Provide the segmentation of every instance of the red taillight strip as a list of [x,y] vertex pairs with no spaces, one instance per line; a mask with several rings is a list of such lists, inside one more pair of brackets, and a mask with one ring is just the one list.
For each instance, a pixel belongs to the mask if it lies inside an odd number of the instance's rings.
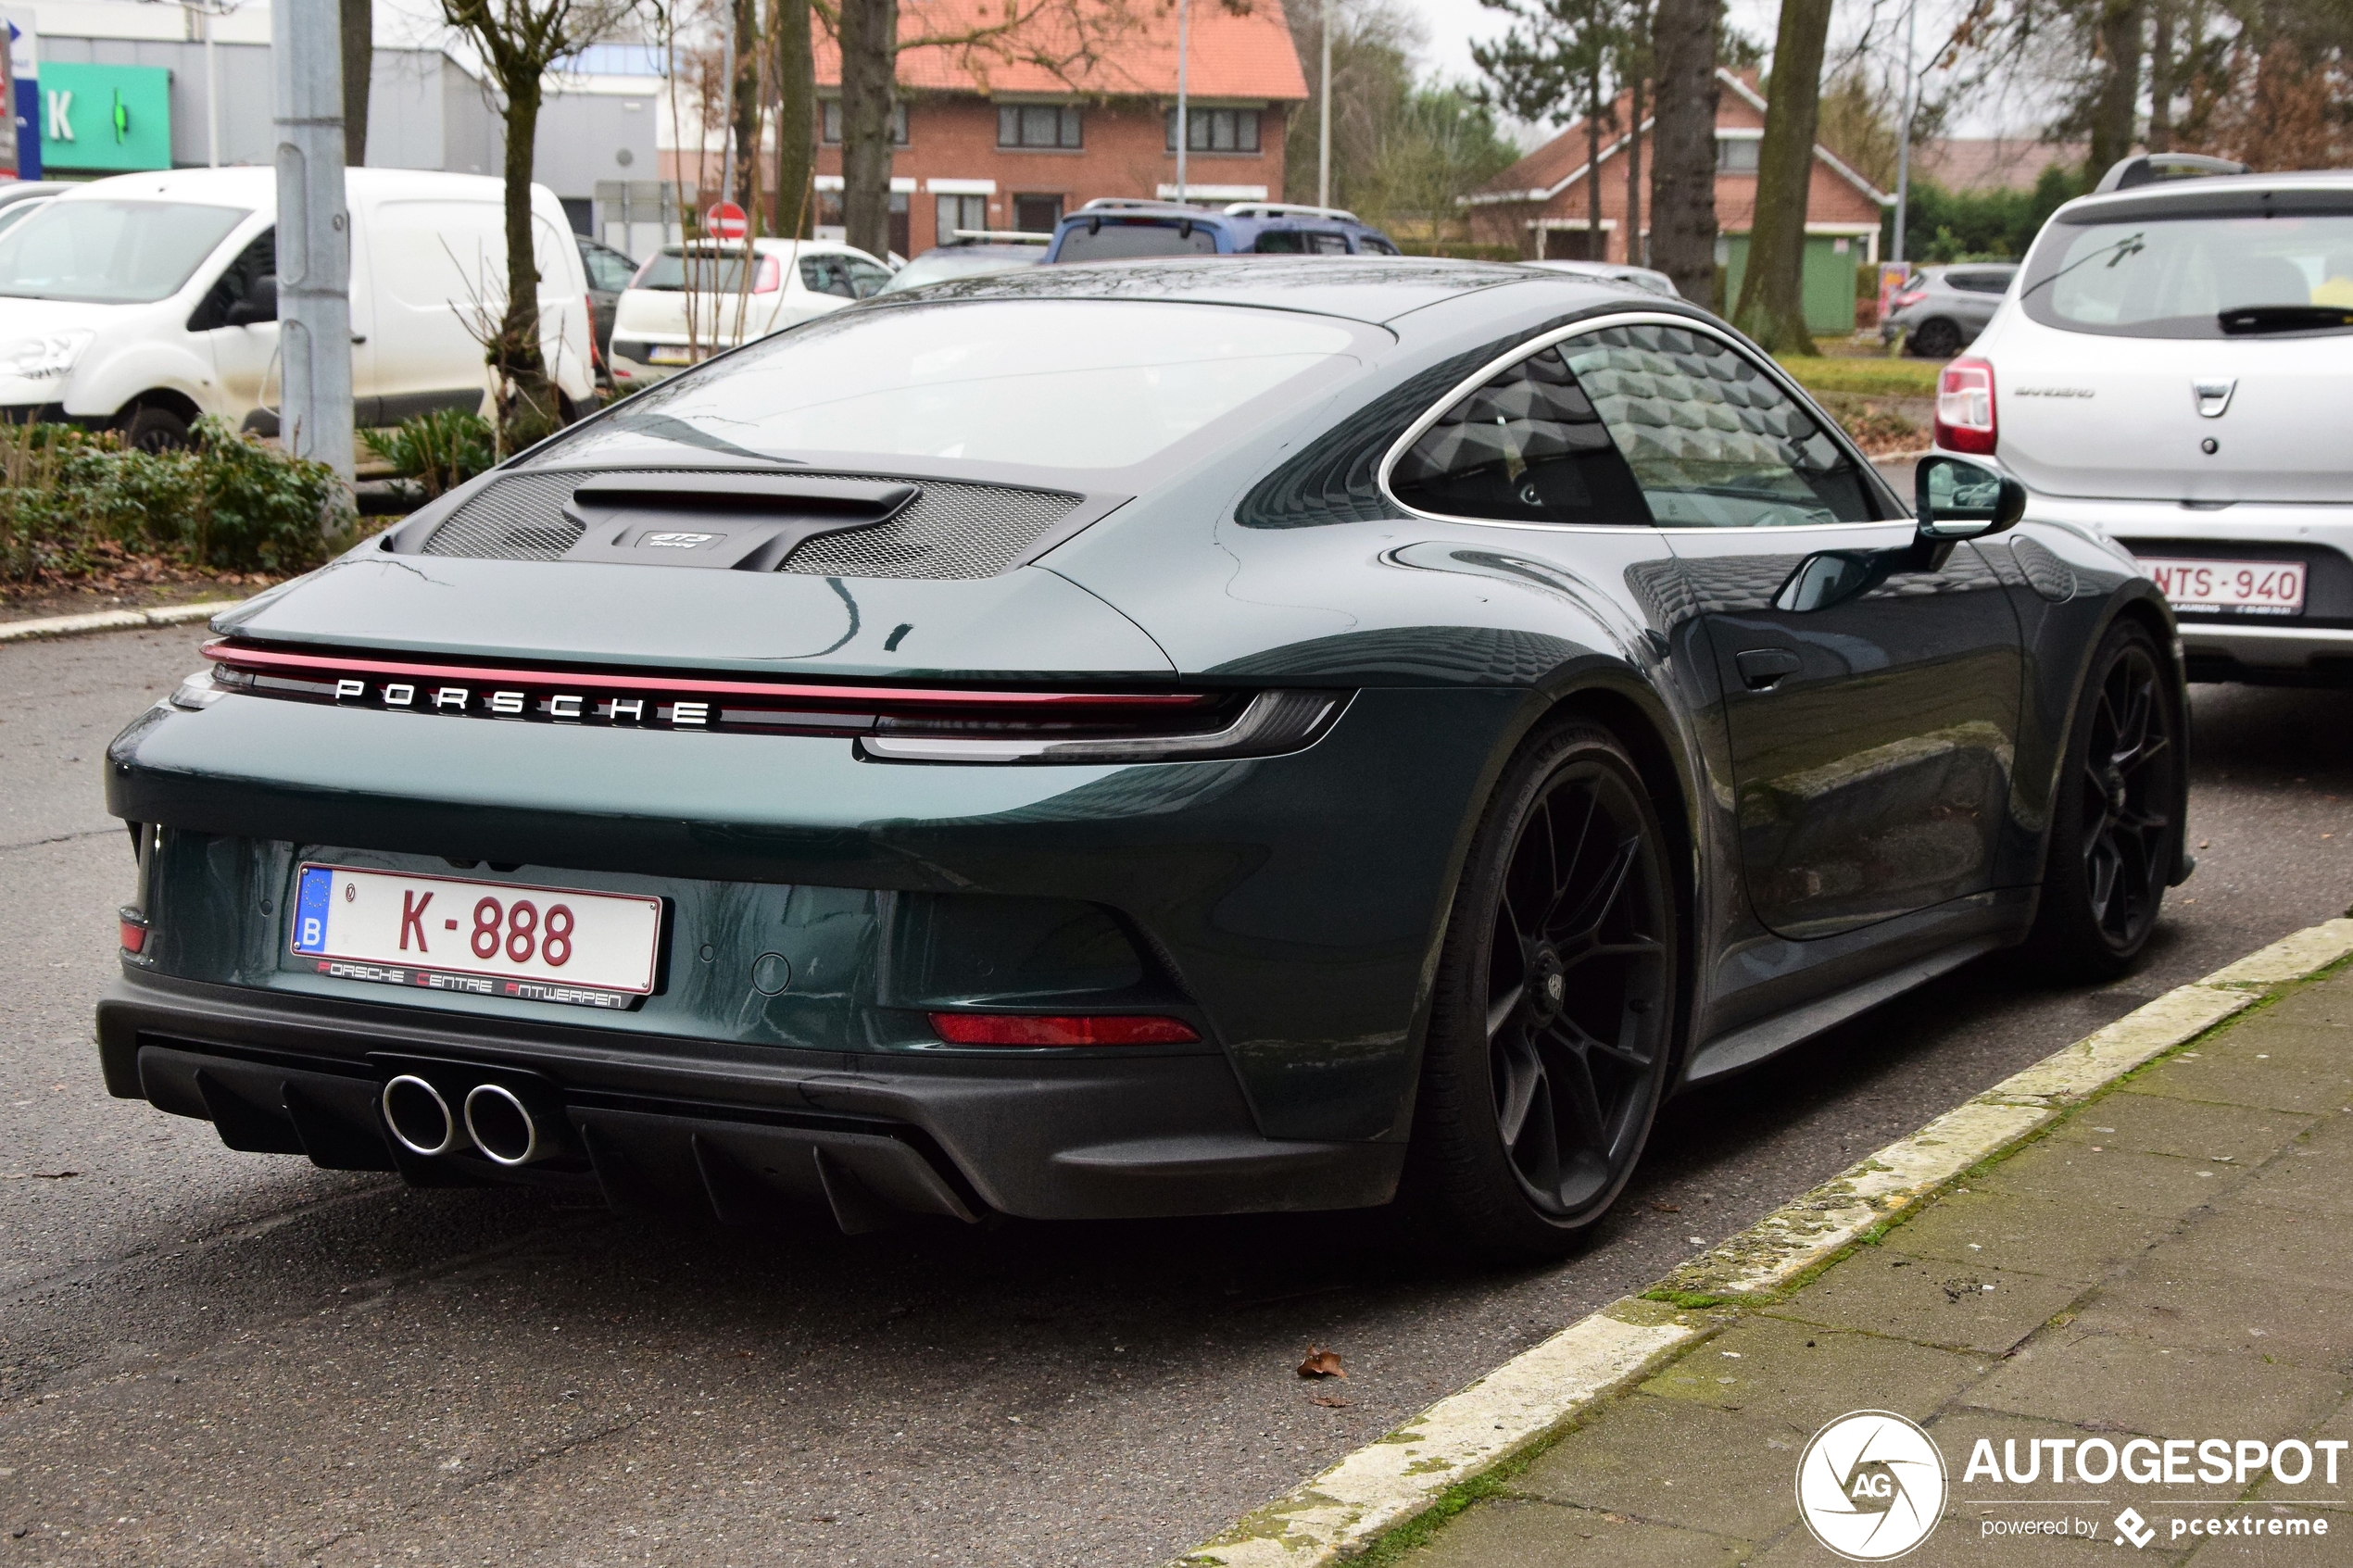
[[536,686],[570,686],[624,691],[830,703],[860,710],[898,706],[984,707],[999,709],[1108,708],[1162,710],[1199,709],[1218,700],[1215,693],[1173,693],[966,691],[928,688],[742,682],[568,671],[536,670],[298,654],[216,641],[200,649],[206,658],[235,669],[289,674],[377,676],[414,680],[465,680]]

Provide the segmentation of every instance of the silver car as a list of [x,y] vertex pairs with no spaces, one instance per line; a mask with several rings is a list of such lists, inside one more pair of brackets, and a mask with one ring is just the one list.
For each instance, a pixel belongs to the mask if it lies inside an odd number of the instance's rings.
[[1970,345],[1993,318],[2020,270],[2015,263],[1942,266],[1923,269],[1891,301],[1891,309],[1880,327],[1882,343],[1892,343],[1899,332],[1908,333],[1906,351],[1929,358],[1950,358]]

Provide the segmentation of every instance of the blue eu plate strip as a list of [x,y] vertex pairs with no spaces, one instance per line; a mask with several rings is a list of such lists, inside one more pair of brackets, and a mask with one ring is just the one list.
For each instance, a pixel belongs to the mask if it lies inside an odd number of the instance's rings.
[[293,948],[296,953],[323,954],[326,947],[327,924],[333,877],[333,870],[323,867],[304,867],[299,873]]

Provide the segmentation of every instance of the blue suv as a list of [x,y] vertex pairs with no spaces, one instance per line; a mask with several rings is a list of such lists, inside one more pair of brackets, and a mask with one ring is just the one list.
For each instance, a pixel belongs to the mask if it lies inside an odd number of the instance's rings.
[[1171,202],[1100,197],[1060,220],[1045,260],[1050,263],[1195,255],[1251,254],[1396,256],[1402,253],[1392,240],[1341,209],[1265,202],[1243,202],[1214,210]]

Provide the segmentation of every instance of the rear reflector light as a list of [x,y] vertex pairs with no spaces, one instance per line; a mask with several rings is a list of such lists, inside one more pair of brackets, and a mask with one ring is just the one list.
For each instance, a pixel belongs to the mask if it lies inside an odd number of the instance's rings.
[[125,908],[119,912],[119,937],[120,949],[134,956],[143,953],[148,932],[145,917],[135,909]]
[[1990,363],[1978,358],[1960,358],[1945,365],[1940,378],[1933,430],[1934,445],[1946,450],[1990,455],[1996,450],[1997,430],[1994,370]]
[[762,257],[750,292],[758,294],[776,293],[781,286],[782,275],[780,263],[776,257]]
[[1056,1047],[1190,1043],[1200,1039],[1196,1031],[1181,1020],[1160,1015],[1024,1015],[958,1012],[932,1012],[928,1019],[942,1041],[963,1045]]
[[1907,308],[1921,302],[1927,296],[1924,289],[1896,294],[1891,300],[1891,307],[1895,309]]

